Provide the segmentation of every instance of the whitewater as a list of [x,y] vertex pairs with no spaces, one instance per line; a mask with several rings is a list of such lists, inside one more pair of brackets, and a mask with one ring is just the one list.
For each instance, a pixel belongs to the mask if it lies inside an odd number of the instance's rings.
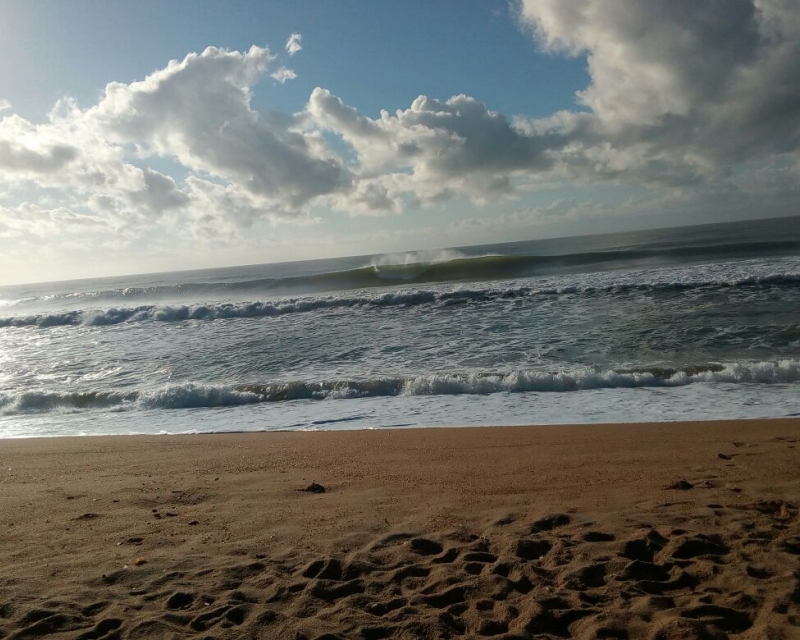
[[0,437],[373,428],[800,416],[800,217],[395,254],[0,287]]

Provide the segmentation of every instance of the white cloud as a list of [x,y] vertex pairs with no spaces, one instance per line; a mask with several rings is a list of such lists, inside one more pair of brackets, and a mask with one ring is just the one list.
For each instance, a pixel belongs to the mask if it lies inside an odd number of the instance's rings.
[[313,198],[348,188],[351,180],[349,173],[327,149],[318,133],[300,130],[295,117],[274,113],[257,113],[250,107],[251,87],[262,77],[273,58],[268,49],[253,47],[246,53],[209,48],[200,54],[191,54],[180,62],[173,62],[139,82],[109,85],[101,102],[86,113],[86,118],[117,144],[138,144],[143,153],[173,158],[189,169],[215,176],[260,199],[265,214],[300,213]]
[[[73,208],[77,203],[82,210],[87,203],[102,205],[96,212],[109,217],[125,216],[133,208],[141,208],[139,215],[152,214],[157,216],[160,211],[158,199],[147,196],[151,189],[163,189],[156,172],[134,166],[124,159],[124,150],[99,136],[87,123],[84,115],[72,103],[63,102],[54,109],[46,123],[34,124],[16,115],[0,119],[0,185],[6,186],[10,194],[21,189],[46,193],[51,200],[57,196],[62,207]],[[106,205],[112,201],[117,203],[113,210]],[[149,207],[136,207],[137,201]],[[162,175],[163,180],[172,180]]]
[[[305,217],[311,201],[332,194],[339,196],[352,189],[352,175],[330,151],[319,132],[302,130],[297,116],[278,113],[258,113],[250,108],[251,89],[267,72],[274,59],[266,48],[252,47],[246,54],[212,48],[171,63],[142,80],[131,84],[111,83],[97,105],[82,110],[70,99],[59,102],[44,123],[34,124],[14,114],[0,120],[0,186],[11,192],[15,190],[56,191],[64,207],[100,217],[117,230],[145,232],[156,218],[166,226],[190,225],[199,234],[250,225],[262,218],[288,219]],[[146,165],[159,158],[171,159],[190,174],[180,185],[175,179]]]
[[282,66],[269,75],[277,81],[282,84],[289,80],[296,79],[298,74],[293,70]]
[[11,109],[12,107],[11,103],[8,100],[0,98],[0,112],[6,111]]
[[291,57],[302,49],[302,35],[298,33],[292,33],[286,43],[285,48]]

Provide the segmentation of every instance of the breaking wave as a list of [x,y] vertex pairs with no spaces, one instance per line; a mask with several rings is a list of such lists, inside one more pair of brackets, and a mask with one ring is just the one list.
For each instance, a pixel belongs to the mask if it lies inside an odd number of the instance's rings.
[[327,309],[343,309],[359,307],[385,308],[390,307],[416,307],[422,305],[463,305],[524,298],[535,296],[576,294],[593,295],[606,293],[621,294],[632,292],[645,292],[660,294],[701,289],[769,286],[792,288],[800,287],[800,273],[787,272],[725,280],[715,280],[687,282],[635,283],[615,283],[600,287],[588,286],[481,288],[460,289],[445,291],[419,289],[396,290],[381,294],[367,294],[289,298],[281,300],[227,303],[200,303],[192,305],[144,305],[128,308],[76,310],[51,313],[0,317],[0,328],[35,326],[42,328],[61,326],[102,326],[144,321],[171,322],[269,317],[295,313],[304,313]]
[[[369,263],[375,275],[385,284],[393,282],[409,282],[420,281],[423,275],[445,263],[455,262],[456,266],[462,266],[470,261],[482,260],[483,258],[503,256],[491,256],[469,257],[458,251],[446,249],[437,251],[421,251],[396,254],[388,254],[374,257]],[[360,273],[359,269],[353,273]]]
[[784,384],[800,382],[800,359],[785,359],[776,361],[717,363],[671,367],[649,367],[605,370],[586,367],[557,371],[526,370],[508,373],[460,373],[389,377],[368,380],[308,381],[234,385],[184,384],[167,386],[153,391],[91,391],[75,392],[29,391],[8,395],[0,394],[0,414],[7,415],[99,409],[131,410],[136,409],[150,410],[227,407],[261,403],[301,400],[329,400],[392,396],[479,395],[499,393],[552,392],[569,392],[596,389],[651,387],[674,387],[700,383],[761,384]]

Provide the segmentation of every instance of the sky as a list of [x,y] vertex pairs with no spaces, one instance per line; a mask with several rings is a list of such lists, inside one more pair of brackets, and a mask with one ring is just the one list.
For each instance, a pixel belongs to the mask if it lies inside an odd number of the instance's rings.
[[0,7],[0,284],[392,252],[800,214],[800,0],[437,0],[314,2],[223,0],[121,1],[4,0]]

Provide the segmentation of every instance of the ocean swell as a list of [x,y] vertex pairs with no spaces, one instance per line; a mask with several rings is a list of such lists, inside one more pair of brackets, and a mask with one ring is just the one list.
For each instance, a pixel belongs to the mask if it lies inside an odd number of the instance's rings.
[[[713,259],[720,262],[761,257],[796,256],[800,251],[800,240],[786,239],[756,242],[704,243],[685,246],[650,246],[547,255],[487,255],[469,256],[457,250],[447,250],[379,256],[369,259],[360,267],[313,274],[257,278],[224,282],[187,282],[91,291],[64,292],[38,298],[51,304],[62,300],[70,304],[84,300],[100,304],[126,301],[182,298],[213,299],[272,296],[367,289],[396,284],[426,285],[451,282],[478,282],[612,269],[676,265]],[[0,300],[0,308],[34,300],[28,298],[15,300]]]
[[725,289],[767,286],[792,289],[800,287],[800,273],[788,272],[738,278],[646,283],[621,282],[598,286],[553,286],[483,287],[442,291],[419,289],[400,289],[381,294],[357,294],[290,298],[272,301],[232,302],[185,305],[142,305],[138,307],[77,310],[50,313],[0,317],[0,328],[36,326],[42,328],[61,326],[101,326],[144,321],[173,322],[268,317],[294,313],[304,313],[327,309],[344,309],[356,307],[411,307],[440,304],[446,306],[497,301],[546,295],[588,295],[640,293],[667,294],[695,290]]

